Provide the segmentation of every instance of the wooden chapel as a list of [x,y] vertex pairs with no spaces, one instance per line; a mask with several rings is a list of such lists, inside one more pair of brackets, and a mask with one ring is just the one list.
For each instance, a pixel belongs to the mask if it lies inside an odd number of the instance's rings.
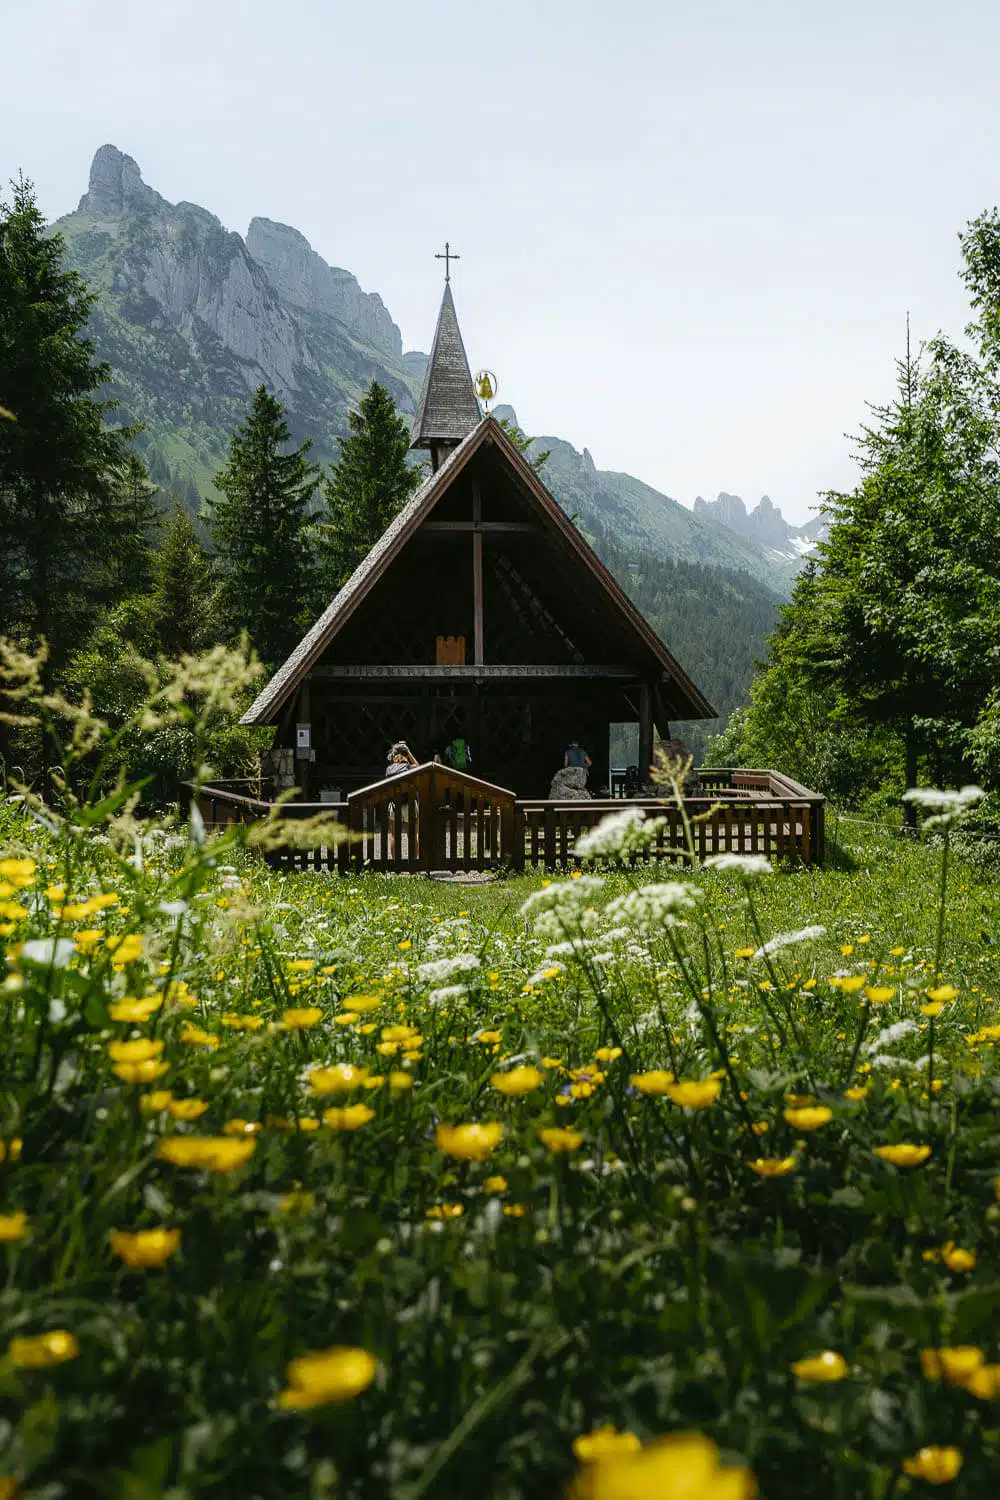
[[586,747],[594,761],[589,783],[595,790],[609,783],[609,729],[613,723],[638,722],[641,776],[652,761],[654,737],[668,738],[670,720],[714,717],[716,712],[625,594],[497,421],[479,408],[448,280],[412,434],[413,446],[431,452],[428,477],[266,686],[243,719],[244,724],[277,726],[272,760],[280,783],[299,786],[306,801],[349,793],[382,778],[390,744],[405,739],[421,762],[431,761],[457,735],[470,742],[473,775],[525,797],[545,797],[570,739]]

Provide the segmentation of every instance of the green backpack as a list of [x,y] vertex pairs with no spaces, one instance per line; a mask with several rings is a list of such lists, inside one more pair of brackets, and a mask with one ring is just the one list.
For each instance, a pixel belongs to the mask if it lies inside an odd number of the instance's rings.
[[468,769],[468,749],[466,740],[462,738],[457,738],[451,742],[451,763],[453,768],[463,771]]

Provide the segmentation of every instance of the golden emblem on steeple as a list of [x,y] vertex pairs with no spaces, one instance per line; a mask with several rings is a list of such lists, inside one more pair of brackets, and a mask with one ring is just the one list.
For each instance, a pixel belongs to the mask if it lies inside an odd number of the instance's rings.
[[491,371],[484,369],[479,371],[474,378],[474,384],[477,396],[485,404],[488,415],[489,404],[495,397],[497,390],[497,378]]

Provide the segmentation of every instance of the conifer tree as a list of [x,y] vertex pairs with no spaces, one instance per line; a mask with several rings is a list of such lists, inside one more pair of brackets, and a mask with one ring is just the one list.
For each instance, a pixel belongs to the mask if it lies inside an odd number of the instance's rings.
[[213,631],[213,611],[214,599],[210,558],[201,540],[196,523],[186,508],[178,504],[174,509],[165,528],[162,544],[155,558],[151,604],[152,622],[161,653],[172,659],[196,652],[209,644]]
[[232,638],[246,630],[265,664],[275,668],[297,643],[310,599],[310,563],[304,535],[320,473],[309,459],[310,441],[289,452],[282,451],[291,439],[283,405],[261,385],[253,396],[247,420],[232,437],[227,463],[215,477],[220,499],[210,502],[209,526],[215,544],[220,608],[224,630]]
[[409,426],[398,413],[389,391],[374,380],[356,410],[349,414],[350,434],[340,440],[340,459],[329,475],[325,489],[327,510],[326,523],[320,528],[321,580],[328,601],[361,562],[422,480],[422,471],[408,463],[410,440]]
[[133,453],[125,461],[116,496],[118,539],[110,559],[114,592],[123,598],[148,591],[152,583],[154,568],[154,550],[161,528],[161,513],[157,498],[159,494],[158,486],[150,482],[149,472],[140,458]]
[[48,673],[54,672],[101,606],[113,601],[118,586],[113,561],[122,540],[120,498],[131,430],[104,424],[115,403],[95,396],[110,375],[109,365],[94,361],[94,345],[84,332],[95,298],[79,275],[63,268],[64,241],[48,232],[29,181],[14,182],[11,203],[0,202],[0,404],[12,413],[14,420],[0,422],[0,631],[36,644],[44,638],[49,644]]

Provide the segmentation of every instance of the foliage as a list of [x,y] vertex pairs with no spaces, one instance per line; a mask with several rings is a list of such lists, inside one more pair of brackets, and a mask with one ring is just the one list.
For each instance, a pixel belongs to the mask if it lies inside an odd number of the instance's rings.
[[[711,732],[724,726],[733,710],[747,702],[756,662],[774,625],[779,601],[776,596],[745,573],[690,562],[666,560],[621,546],[605,533],[593,537],[595,550],[683,668],[719,711],[719,720],[677,722],[669,727],[683,737],[700,760]],[[613,751],[613,757],[625,752],[624,744]]]
[[148,591],[152,584],[157,544],[160,540],[161,520],[158,486],[151,483],[148,471],[140,458],[132,452],[125,461],[118,487],[112,525],[113,544],[111,554],[111,564],[113,573],[112,598],[126,598]]
[[313,498],[319,482],[317,467],[308,460],[310,441],[289,452],[281,451],[291,439],[284,406],[262,385],[254,392],[246,422],[232,435],[227,462],[214,479],[221,497],[209,503],[209,524],[216,548],[216,564],[219,581],[219,607],[224,627],[232,640],[248,632],[266,665],[275,669],[299,640],[311,592],[311,561],[304,541]]
[[551,449],[542,450],[535,452],[529,451],[538,439],[527,436],[514,420],[504,416],[497,419],[498,424],[510,439],[520,454],[529,460],[536,472],[542,469],[551,455]]
[[199,651],[217,635],[216,617],[217,605],[214,593],[209,556],[201,540],[198,525],[184,507],[176,505],[165,527],[162,541],[155,560],[151,600],[151,618],[159,651],[170,659]]
[[326,514],[319,530],[323,607],[366,556],[421,481],[424,471],[409,464],[410,434],[408,423],[399,415],[389,391],[374,379],[355,410],[349,413],[350,434],[341,440],[338,462],[331,468],[325,487]]
[[104,425],[113,404],[95,395],[109,378],[109,366],[94,361],[94,344],[84,333],[95,299],[80,276],[62,267],[64,246],[59,235],[49,235],[28,181],[14,182],[11,203],[0,203],[0,401],[17,420],[0,423],[0,632],[17,632],[33,642],[47,641],[50,675],[105,603],[116,596],[119,584],[117,542],[122,507],[134,498],[127,484],[129,430]]
[[[611,1458],[663,1433],[698,1430],[752,1469],[769,1500],[836,1494],[885,1500],[905,1473],[952,1469],[955,1500],[993,1493],[1000,1476],[995,1440],[997,1231],[999,899],[995,883],[927,845],[858,836],[834,869],[762,874],[753,859],[714,869],[631,871],[605,836],[603,871],[556,882],[534,876],[474,891],[385,879],[277,875],[246,854],[242,829],[221,836],[133,822],[124,786],[116,800],[39,824],[21,802],[0,804],[1,935],[9,975],[0,990],[3,1289],[0,1293],[0,1469],[39,1494],[282,1497],[292,1494],[366,1500],[480,1492],[506,1500],[633,1493],[671,1500],[691,1453],[647,1444],[632,1490],[612,1489]],[[706,1448],[704,1495],[750,1495],[735,1474],[709,1489],[718,1456]]]

